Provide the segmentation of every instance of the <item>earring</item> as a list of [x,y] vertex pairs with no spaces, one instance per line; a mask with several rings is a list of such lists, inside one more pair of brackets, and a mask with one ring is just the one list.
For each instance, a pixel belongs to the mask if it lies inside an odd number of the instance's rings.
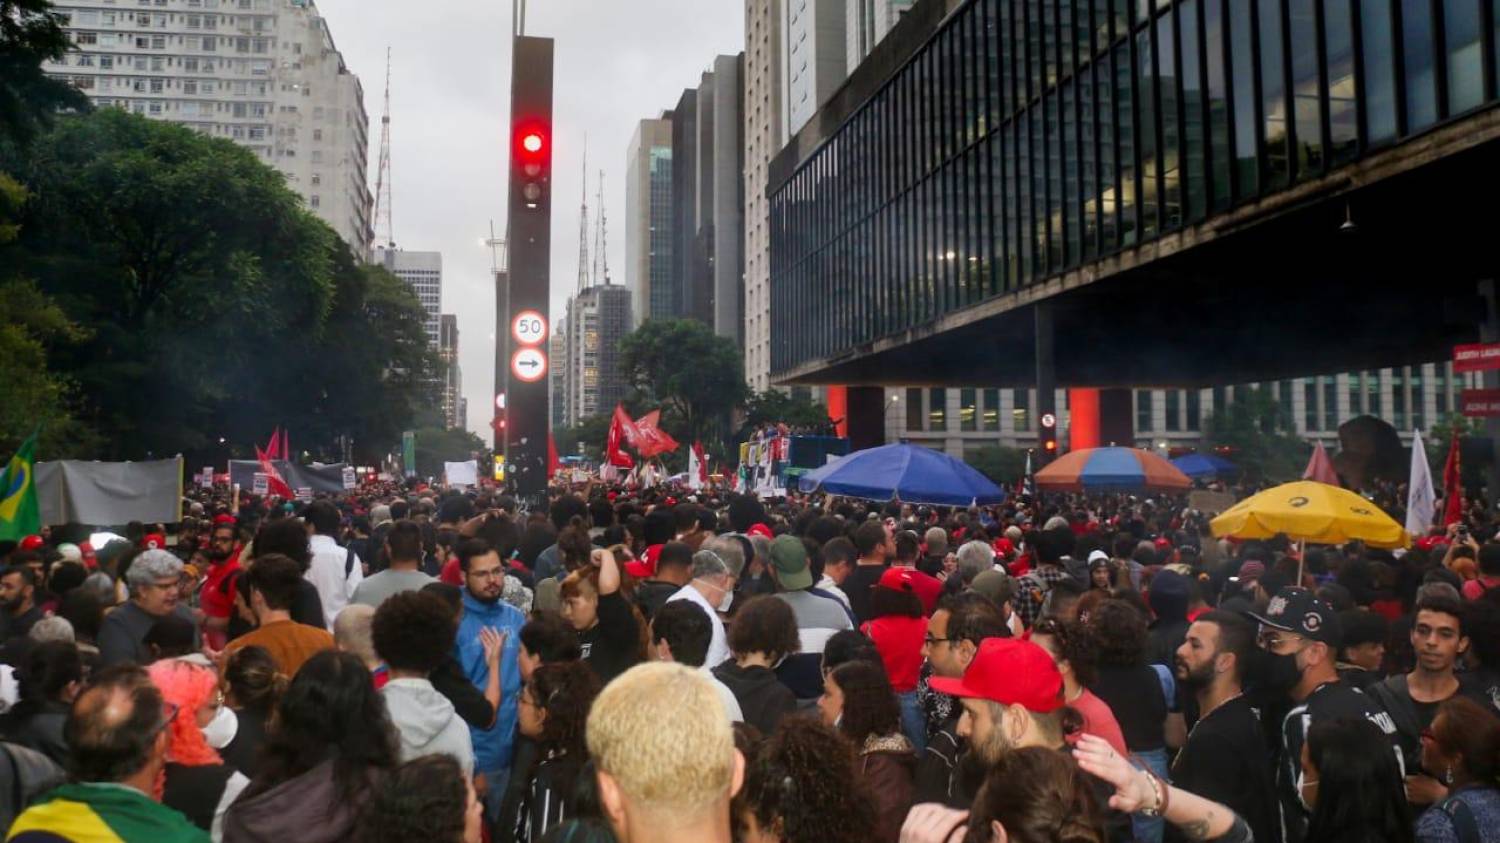
[[1453,769],[1450,763],[1446,768],[1443,777],[1444,784],[1450,786],[1452,785],[1454,780],[1453,773]]

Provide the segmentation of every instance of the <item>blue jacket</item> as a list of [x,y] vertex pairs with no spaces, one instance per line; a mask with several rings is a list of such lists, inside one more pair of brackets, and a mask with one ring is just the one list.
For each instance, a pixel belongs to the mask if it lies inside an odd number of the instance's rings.
[[490,627],[506,635],[501,661],[501,701],[493,726],[486,730],[471,728],[476,772],[493,772],[510,769],[513,749],[513,738],[518,722],[518,703],[521,681],[518,664],[519,632],[525,621],[524,613],[501,599],[490,605],[477,600],[466,589],[463,596],[464,614],[459,630],[454,654],[465,675],[477,688],[484,689],[489,679],[480,636],[481,627]]

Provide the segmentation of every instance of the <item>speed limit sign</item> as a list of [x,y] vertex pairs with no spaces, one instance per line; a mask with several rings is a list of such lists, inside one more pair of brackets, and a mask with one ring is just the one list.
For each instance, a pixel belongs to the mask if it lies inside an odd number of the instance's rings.
[[513,336],[518,343],[524,345],[536,345],[541,343],[546,339],[548,331],[546,319],[537,311],[533,310],[523,310],[514,317],[512,327]]
[[1050,413],[1042,415],[1041,420],[1042,426],[1049,429],[1055,427],[1056,423],[1056,417]]

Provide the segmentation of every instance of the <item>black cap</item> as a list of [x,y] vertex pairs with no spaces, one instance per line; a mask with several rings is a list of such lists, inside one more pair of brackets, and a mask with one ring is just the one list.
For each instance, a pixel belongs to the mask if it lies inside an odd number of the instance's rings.
[[1336,648],[1341,644],[1341,625],[1337,614],[1311,592],[1302,588],[1289,586],[1280,589],[1270,600],[1264,613],[1249,612],[1245,613],[1267,627],[1301,635],[1311,640],[1319,641]]

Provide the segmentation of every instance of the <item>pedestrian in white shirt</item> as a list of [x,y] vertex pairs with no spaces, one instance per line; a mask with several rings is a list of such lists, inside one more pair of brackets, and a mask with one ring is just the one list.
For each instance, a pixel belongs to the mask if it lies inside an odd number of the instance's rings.
[[341,523],[340,511],[329,501],[318,500],[310,503],[304,512],[304,520],[308,526],[311,561],[305,577],[318,591],[325,621],[331,630],[334,621],[352,597],[355,589],[363,579],[362,562],[353,551],[339,546],[335,538]]
[[712,626],[712,636],[704,664],[712,668],[731,658],[724,627],[718,613],[727,611],[732,603],[737,576],[726,561],[715,551],[703,550],[693,555],[692,580],[666,601],[690,600],[700,606],[709,616]]
[[711,641],[712,615],[692,600],[668,601],[651,620],[649,656],[653,660],[678,663],[697,668],[715,687],[731,722],[743,721],[742,711],[733,692],[716,677],[704,664]]

